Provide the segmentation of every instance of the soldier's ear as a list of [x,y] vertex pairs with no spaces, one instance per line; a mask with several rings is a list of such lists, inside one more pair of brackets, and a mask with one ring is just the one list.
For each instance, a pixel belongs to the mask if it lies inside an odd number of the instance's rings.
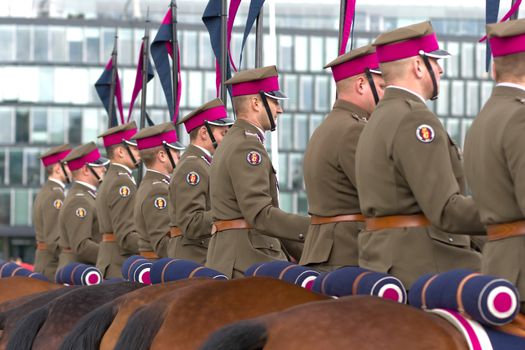
[[424,72],[422,59],[417,58],[413,61],[412,68],[412,69],[416,77],[420,79],[424,77]]

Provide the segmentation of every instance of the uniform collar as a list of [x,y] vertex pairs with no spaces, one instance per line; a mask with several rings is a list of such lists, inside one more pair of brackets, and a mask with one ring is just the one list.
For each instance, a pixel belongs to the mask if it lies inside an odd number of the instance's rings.
[[210,160],[212,157],[212,156],[211,152],[210,152],[204,148],[203,147],[196,145],[192,145],[194,146],[202,151],[206,157],[207,156]]
[[406,92],[411,95],[415,96],[416,97],[422,102],[426,104],[426,100],[419,94],[409,89],[402,87],[394,85],[389,85],[391,86],[387,86],[385,94],[390,91],[394,91],[399,90]]
[[340,99],[337,99],[333,105],[333,109],[340,109],[353,113],[357,114],[357,116],[361,119],[367,119],[371,115],[370,114],[360,107],[349,101]]
[[131,175],[132,174],[132,170],[128,167],[122,164],[114,162],[112,162],[111,165],[112,165],[123,168],[125,170]]
[[74,182],[87,188],[90,190],[94,191],[96,194],[97,189],[96,187],[92,185],[82,181],[75,180]]
[[57,184],[63,189],[65,189],[65,185],[62,181],[52,178],[48,178],[48,180],[53,182]]
[[256,134],[259,139],[261,143],[264,143],[265,138],[264,135],[264,131],[258,127],[247,121],[242,119],[237,119],[234,125],[235,125],[249,132]]
[[157,178],[170,180],[170,176],[169,174],[165,174],[155,170],[151,169],[147,169],[146,172],[147,173],[149,173],[154,176],[153,177]]
[[521,85],[513,83],[506,83],[505,82],[497,84],[493,90],[493,95],[504,96],[514,96],[520,98],[525,98],[525,87]]
[[188,155],[192,155],[197,157],[201,157],[203,159],[209,164],[211,164],[213,157],[210,152],[199,146],[192,144],[190,144],[187,149],[186,151]]

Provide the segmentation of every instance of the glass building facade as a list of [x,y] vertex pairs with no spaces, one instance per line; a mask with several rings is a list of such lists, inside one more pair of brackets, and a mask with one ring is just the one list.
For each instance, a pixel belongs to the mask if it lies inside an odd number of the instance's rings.
[[[31,262],[34,248],[34,232],[32,228],[32,202],[40,186],[46,179],[38,155],[50,147],[67,142],[76,145],[94,140],[107,126],[107,118],[93,87],[110,55],[113,47],[115,31],[118,27],[118,57],[126,117],[135,78],[137,57],[144,32],[144,20],[121,19],[95,15],[90,18],[55,18],[36,16],[27,18],[0,17],[0,83],[0,227],[0,258],[20,257]],[[284,105],[284,112],[278,121],[280,205],[286,211],[306,213],[308,206],[303,187],[302,164],[304,151],[310,136],[330,109],[335,97],[335,86],[328,71],[321,68],[337,56],[338,5],[320,11],[320,16],[313,15],[317,8],[305,6],[297,14],[294,5],[277,4],[277,62],[271,62],[265,57],[265,64],[277,63],[281,76],[281,86],[290,98]],[[462,144],[468,127],[491,91],[493,85],[485,70],[485,45],[476,43],[485,23],[480,10],[473,15],[479,18],[430,17],[443,47],[454,55],[445,61],[439,100],[429,104],[440,118],[454,140]],[[181,48],[182,82],[181,116],[216,96],[214,60],[207,32],[199,17],[205,4],[195,5],[185,14],[182,9],[190,2],[180,2],[179,39]],[[392,12],[376,7],[368,7],[356,14],[353,48],[369,42],[382,31],[420,21],[429,17],[416,18],[392,17]],[[148,86],[147,109],[155,124],[168,120],[164,96],[156,77]],[[232,45],[236,58],[239,51],[245,14],[241,13],[234,29]],[[253,67],[255,45],[253,34],[249,39],[243,57],[243,68]],[[152,41],[159,23],[150,23],[150,37]],[[140,108],[138,102],[131,117],[138,121]],[[160,10],[150,18],[161,19],[164,11]],[[269,44],[267,27],[264,44]],[[188,142],[186,135],[181,135],[183,141]]]

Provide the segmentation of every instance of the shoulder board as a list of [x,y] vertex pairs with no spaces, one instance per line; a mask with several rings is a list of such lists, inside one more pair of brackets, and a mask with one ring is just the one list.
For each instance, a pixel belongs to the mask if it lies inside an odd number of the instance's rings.
[[118,176],[125,176],[130,177],[130,174],[127,172],[118,172]]
[[198,157],[194,155],[190,155],[185,158],[187,159],[197,159]]
[[199,157],[202,159],[203,159],[206,164],[211,165],[211,162],[204,156]]
[[64,192],[64,189],[62,187],[58,186],[57,187],[53,187],[52,190],[57,191]]
[[412,109],[420,108],[421,107],[421,103],[410,99],[407,99],[405,100],[409,107]]
[[83,197],[86,195],[83,193],[76,193],[75,196],[79,197]]
[[170,181],[169,183],[169,180],[165,179],[160,180],[162,181],[156,181],[152,182],[152,185],[165,184],[169,185]]
[[355,120],[362,122],[367,122],[367,119],[363,117],[361,117],[357,114],[352,112],[351,115]]

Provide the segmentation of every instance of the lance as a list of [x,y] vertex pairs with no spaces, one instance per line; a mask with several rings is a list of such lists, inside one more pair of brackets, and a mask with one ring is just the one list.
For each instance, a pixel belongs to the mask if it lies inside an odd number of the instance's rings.
[[220,64],[221,81],[220,92],[220,96],[223,103],[227,109],[227,89],[224,83],[227,79],[228,50],[227,41],[227,0],[221,0],[221,53],[219,62]]
[[177,101],[178,91],[178,82],[179,60],[178,46],[177,25],[177,11],[176,0],[172,0],[170,5],[172,18],[172,50],[173,54],[172,71],[172,93],[174,112],[174,122],[178,121],[178,115],[175,115]]
[[343,35],[345,18],[346,8],[346,4],[347,0],[340,0],[340,13],[339,24],[338,43],[338,52],[340,48],[341,48],[343,39]]
[[[148,28],[149,20],[149,6],[147,12],[144,35],[143,39],[142,62],[142,80],[141,101],[140,124],[140,129],[143,129],[145,127],[145,123],[147,116],[146,108],[147,86],[148,81],[149,51],[149,32]],[[138,183],[140,183],[142,179],[144,170],[144,166],[142,161],[139,166],[138,173]]]
[[[114,103],[115,97],[116,86],[117,72],[118,67],[117,64],[117,55],[118,31],[116,31],[114,41],[114,45],[111,57],[112,57],[111,85],[110,86],[110,94],[108,110],[108,128],[111,128],[113,126],[118,125],[117,116],[115,110],[115,101]],[[114,120],[117,123],[113,123]]]
[[260,10],[258,16],[256,20],[256,30],[255,47],[256,51],[255,60],[255,67],[258,68],[263,66],[263,58],[262,54],[263,46],[263,27],[264,11],[263,13],[264,6],[260,8]]
[[[516,20],[518,18],[519,10],[519,9],[515,11],[510,18],[510,20]],[[512,4],[511,7],[513,7],[518,0],[512,0]]]

